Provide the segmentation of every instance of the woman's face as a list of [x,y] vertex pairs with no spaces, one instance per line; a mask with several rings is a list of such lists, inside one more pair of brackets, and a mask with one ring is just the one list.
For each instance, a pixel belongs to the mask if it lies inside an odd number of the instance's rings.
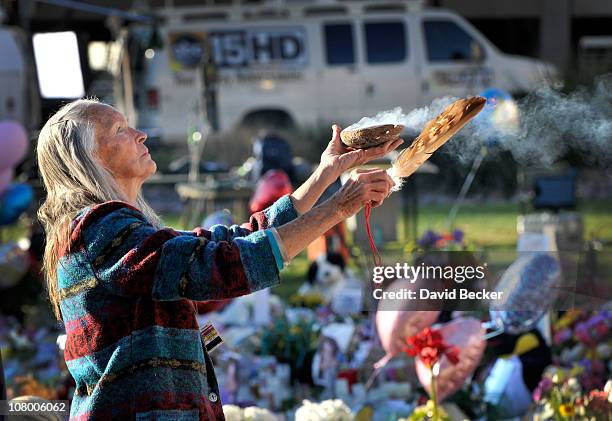
[[130,127],[123,115],[111,106],[99,104],[96,110],[95,126],[97,150],[97,156],[103,166],[110,171],[117,181],[143,181],[156,172],[156,164],[152,159],[144,143],[147,137],[145,133]]

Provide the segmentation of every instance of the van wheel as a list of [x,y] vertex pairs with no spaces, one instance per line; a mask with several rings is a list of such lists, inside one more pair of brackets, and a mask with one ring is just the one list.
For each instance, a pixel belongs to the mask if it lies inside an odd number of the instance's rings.
[[244,128],[253,129],[289,130],[295,128],[295,123],[292,117],[286,112],[282,110],[259,110],[247,114],[243,119],[241,124]]

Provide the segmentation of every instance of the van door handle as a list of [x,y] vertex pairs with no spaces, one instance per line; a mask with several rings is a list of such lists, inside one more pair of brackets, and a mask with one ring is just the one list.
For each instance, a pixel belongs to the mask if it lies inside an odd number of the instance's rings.
[[374,93],[375,88],[373,83],[367,83],[365,88],[365,92],[367,96],[372,96]]

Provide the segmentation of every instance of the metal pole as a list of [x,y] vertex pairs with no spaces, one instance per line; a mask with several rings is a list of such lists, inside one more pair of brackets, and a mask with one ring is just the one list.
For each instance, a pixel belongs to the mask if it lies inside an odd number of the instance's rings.
[[451,232],[454,227],[454,222],[459,209],[463,202],[474,180],[476,174],[484,159],[487,154],[486,147],[482,147],[479,154],[475,159],[473,163],[472,167],[465,180],[463,184],[459,194],[452,207],[449,213],[447,221],[447,226]]
[[136,118],[135,114],[133,90],[131,67],[129,57],[129,50],[127,40],[127,34],[124,35],[123,46],[122,71],[123,77],[123,101],[125,109],[124,111],[127,117],[129,124],[134,125],[136,124]]

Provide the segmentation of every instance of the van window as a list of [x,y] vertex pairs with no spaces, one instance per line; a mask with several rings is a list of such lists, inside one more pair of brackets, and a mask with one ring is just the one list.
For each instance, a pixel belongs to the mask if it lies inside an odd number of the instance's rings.
[[427,46],[428,59],[431,61],[459,61],[472,60],[478,58],[483,59],[484,49],[462,28],[454,22],[447,20],[428,20],[424,22],[424,29]]
[[386,22],[382,23],[366,23],[365,27],[367,63],[386,63],[403,61],[406,57],[407,53],[405,28],[403,22]]
[[352,25],[348,23],[346,24],[325,24],[324,29],[325,45],[327,64],[332,65],[345,65],[354,64],[355,62],[354,46]]

